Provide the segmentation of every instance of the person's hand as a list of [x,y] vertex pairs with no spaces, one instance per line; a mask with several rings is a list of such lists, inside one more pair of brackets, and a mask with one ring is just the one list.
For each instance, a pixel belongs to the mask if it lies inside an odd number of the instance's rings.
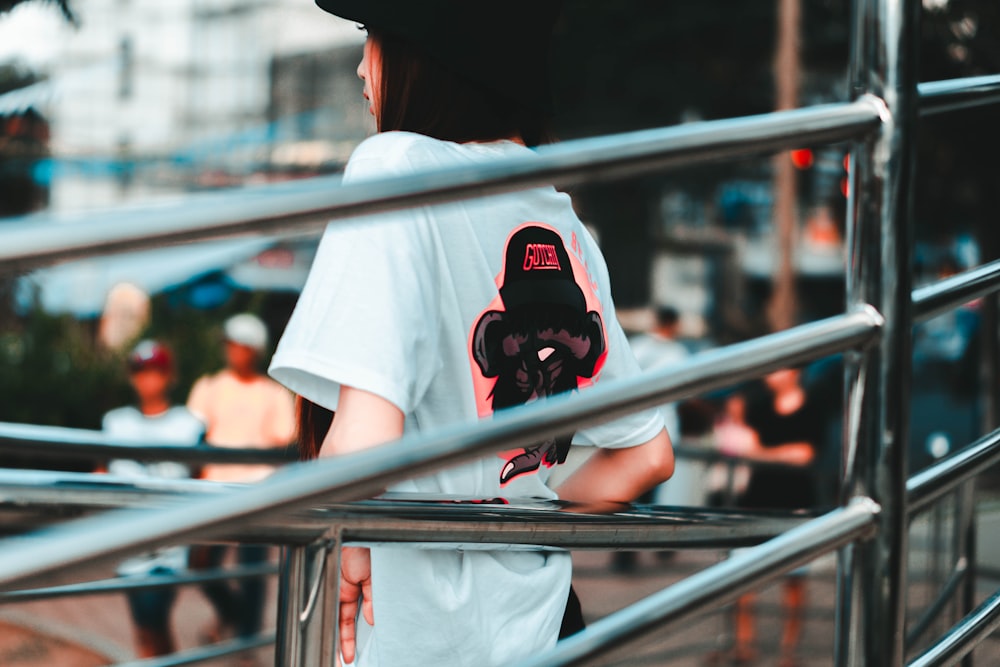
[[723,454],[730,456],[752,457],[760,448],[757,433],[751,428],[738,422],[728,421],[716,425],[714,431],[718,450]]
[[802,466],[809,465],[813,460],[815,453],[813,447],[807,443],[790,443],[777,449],[778,456],[778,461],[791,465]]
[[339,647],[337,664],[340,665],[340,654],[347,663],[354,663],[356,651],[356,619],[359,603],[364,617],[369,625],[374,625],[372,594],[370,549],[362,547],[342,547],[341,562],[339,603]]

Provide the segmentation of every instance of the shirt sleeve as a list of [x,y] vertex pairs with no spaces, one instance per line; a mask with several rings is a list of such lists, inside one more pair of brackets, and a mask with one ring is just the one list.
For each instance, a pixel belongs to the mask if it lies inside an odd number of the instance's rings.
[[[424,395],[441,363],[437,350],[439,318],[436,248],[430,229],[433,220],[426,209],[412,209],[331,224],[325,232],[305,286],[273,358],[269,373],[289,389],[328,409],[336,409],[340,387],[346,385],[374,393],[409,414]],[[405,174],[417,168],[409,139],[379,135],[361,145],[352,157],[345,175],[345,183]]]

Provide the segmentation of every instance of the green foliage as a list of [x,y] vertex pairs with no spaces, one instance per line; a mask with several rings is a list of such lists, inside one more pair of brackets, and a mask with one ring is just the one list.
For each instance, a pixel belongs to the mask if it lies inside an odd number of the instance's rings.
[[0,420],[5,421],[99,429],[102,415],[109,409],[130,402],[130,391],[125,373],[122,354],[99,349],[94,343],[94,325],[77,321],[68,316],[53,316],[36,309],[23,319],[18,328],[10,327],[0,332]]
[[[108,351],[97,343],[97,321],[79,321],[68,315],[51,315],[37,307],[15,319],[5,319],[0,326],[0,421],[94,429],[99,428],[103,414],[113,408],[133,403],[133,398],[126,373],[125,358],[131,345],[120,351]],[[200,376],[219,370],[223,365],[222,324],[228,316],[241,312],[254,312],[267,323],[275,340],[289,317],[294,301],[294,295],[235,292],[225,304],[213,310],[202,310],[186,305],[182,289],[153,297],[151,324],[140,338],[155,338],[169,345],[175,354],[178,376],[171,395],[175,403],[183,404],[193,384]]]

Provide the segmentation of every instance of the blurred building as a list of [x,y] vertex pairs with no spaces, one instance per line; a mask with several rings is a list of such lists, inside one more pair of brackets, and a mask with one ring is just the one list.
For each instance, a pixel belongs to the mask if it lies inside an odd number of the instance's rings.
[[[292,0],[79,0],[74,4],[82,22],[78,30],[68,29],[50,77],[46,112],[51,121],[53,161],[50,172],[53,208],[64,209],[104,205],[165,192],[243,183],[270,177],[275,171],[296,170],[303,162],[314,170],[341,162],[368,130],[356,78],[353,89],[328,84],[320,89],[333,95],[321,95],[309,87],[275,81],[291,63],[323,52],[338,71],[316,67],[312,80],[353,78],[364,35],[349,24],[326,17],[310,3]],[[358,98],[356,114],[349,111],[351,103],[339,97],[348,94]]]
[[[373,130],[356,72],[365,34],[355,26],[324,14],[304,0],[74,0],[80,27],[65,25],[47,78],[0,96],[0,120],[13,113],[22,121],[27,113],[45,121],[47,150],[33,165],[30,175],[48,194],[51,210],[74,211],[189,191],[303,177],[340,170],[355,146]],[[235,289],[295,293],[302,285],[317,240],[311,237],[232,240],[80,260],[38,271],[23,279],[19,291],[22,308],[37,302],[51,312],[69,312],[86,319],[98,316],[111,289],[126,282],[150,294],[184,291],[186,302],[210,309]]]

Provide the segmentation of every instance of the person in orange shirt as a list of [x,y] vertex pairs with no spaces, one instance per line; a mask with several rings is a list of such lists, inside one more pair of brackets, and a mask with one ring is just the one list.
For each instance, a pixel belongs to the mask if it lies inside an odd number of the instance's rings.
[[[220,447],[259,448],[287,447],[293,441],[296,427],[293,395],[289,391],[260,372],[259,365],[268,345],[268,333],[263,321],[250,314],[241,314],[229,318],[224,325],[226,367],[218,373],[200,378],[193,387],[187,403],[188,409],[205,423],[207,444]],[[206,634],[206,638],[215,641],[230,633],[243,637],[255,636],[261,628],[265,584],[261,578],[244,578],[233,587],[227,582],[213,582],[201,588],[216,610],[218,625]],[[273,466],[262,464],[208,464],[202,469],[201,477],[208,480],[232,483],[251,483],[261,480],[273,471]],[[202,545],[191,549],[191,567],[195,569],[218,568],[224,560],[227,547],[222,545]],[[237,550],[237,560],[242,566],[267,561],[267,547],[262,545],[241,545]]]

